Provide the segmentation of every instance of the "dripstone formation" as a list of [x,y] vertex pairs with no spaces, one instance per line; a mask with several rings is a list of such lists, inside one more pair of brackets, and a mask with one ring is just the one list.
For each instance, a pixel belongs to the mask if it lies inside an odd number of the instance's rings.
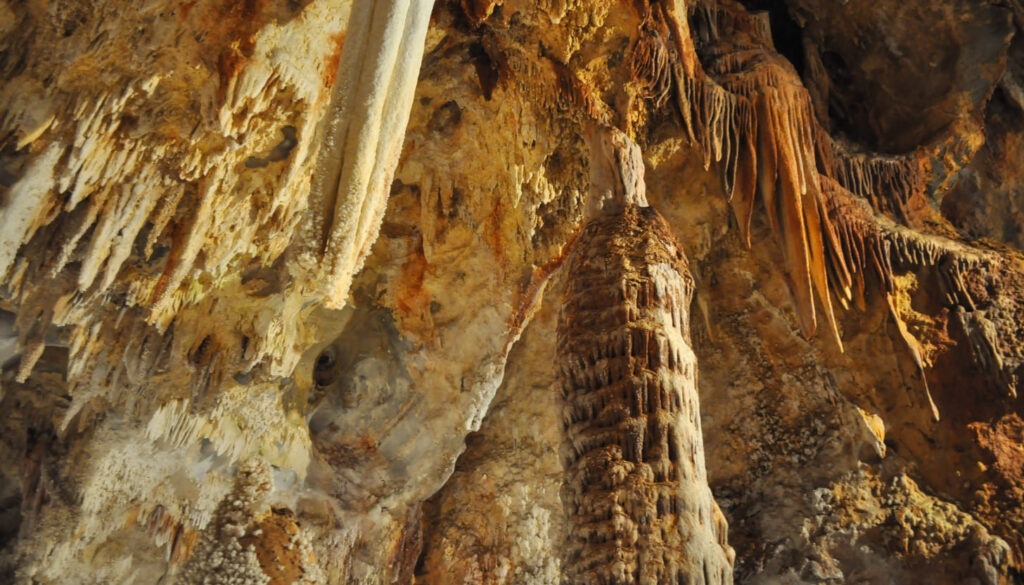
[[650,583],[1015,585],[1024,582],[1024,156],[1024,0],[224,0],[186,1],[0,0],[0,583],[71,585],[211,583],[361,585],[532,585]]
[[[605,177],[615,182],[600,211],[585,226],[567,262],[568,282],[558,329],[558,347],[563,403],[565,481],[561,495],[570,527],[563,558],[564,582],[581,584],[732,583],[732,552],[726,543],[727,527],[708,487],[697,388],[697,361],[690,344],[689,308],[694,286],[683,251],[662,215],[644,203],[640,150],[622,135],[601,136],[612,157]],[[601,169],[592,169],[592,178],[599,182]],[[606,160],[596,155],[590,164],[599,165]]]

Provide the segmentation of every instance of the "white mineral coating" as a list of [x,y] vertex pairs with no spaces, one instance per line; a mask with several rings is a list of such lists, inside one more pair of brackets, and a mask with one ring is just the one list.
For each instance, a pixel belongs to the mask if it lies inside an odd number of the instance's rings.
[[34,232],[36,219],[46,205],[55,181],[56,167],[64,149],[58,144],[51,144],[44,153],[38,156],[27,170],[25,179],[19,181],[12,186],[0,220],[0,276],[6,278],[11,268],[18,250],[24,241],[30,238]]
[[323,146],[310,200],[312,231],[306,233],[307,241],[320,265],[315,284],[324,294],[322,301],[326,307],[338,309],[345,305],[353,275],[360,269],[378,233],[404,137],[420,68],[433,0],[355,0],[339,65],[339,76],[321,138]]

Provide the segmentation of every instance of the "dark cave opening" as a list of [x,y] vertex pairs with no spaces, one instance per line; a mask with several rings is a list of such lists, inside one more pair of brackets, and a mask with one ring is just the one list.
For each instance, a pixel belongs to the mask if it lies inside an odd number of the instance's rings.
[[767,12],[776,50],[792,64],[800,76],[804,77],[806,64],[802,37],[803,33],[802,28],[792,17],[785,2],[778,0],[740,0],[741,4],[750,12]]

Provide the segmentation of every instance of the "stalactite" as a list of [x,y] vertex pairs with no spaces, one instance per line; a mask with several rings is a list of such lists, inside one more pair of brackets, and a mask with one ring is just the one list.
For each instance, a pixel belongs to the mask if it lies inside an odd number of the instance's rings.
[[[927,236],[899,225],[877,214],[865,200],[857,197],[831,179],[823,178],[822,191],[827,213],[837,228],[837,245],[830,249],[830,265],[842,263],[855,269],[852,280],[856,288],[855,300],[862,308],[865,304],[865,282],[877,282],[899,333],[921,376],[924,393],[934,418],[939,420],[939,411],[930,394],[924,374],[925,364],[920,345],[908,329],[896,308],[893,298],[895,292],[894,275],[898,270],[927,269],[935,272],[946,296],[945,300],[948,305],[959,308],[957,314],[966,314],[962,308],[973,309],[974,303],[963,279],[968,271],[990,271],[993,260],[988,256],[951,241],[933,236]],[[968,337],[973,355],[999,355],[992,338]],[[986,368],[1001,378],[1005,377],[1001,365],[993,362]],[[1007,381],[1012,393],[1013,384]]]
[[725,523],[707,485],[696,383],[696,359],[689,345],[689,305],[694,287],[682,250],[664,219],[646,204],[643,186],[643,164],[638,149],[620,133],[600,134],[592,140],[592,218],[584,227],[567,260],[568,284],[558,330],[558,353],[563,391],[564,461],[566,476],[562,499],[571,525],[562,568],[566,582],[613,584],[685,582],[732,583],[732,550],[728,547]]
[[[791,289],[803,334],[810,338],[816,331],[819,318],[818,305],[838,346],[842,347],[830,293],[845,307],[852,298],[855,274],[863,266],[851,266],[846,255],[834,253],[840,244],[838,230],[825,210],[821,182],[831,180],[871,202],[874,207],[905,221],[907,200],[925,184],[922,168],[914,157],[887,157],[852,154],[828,135],[815,118],[811,99],[789,62],[775,52],[766,14],[751,14],[735,3],[698,1],[683,9],[688,14],[675,16],[664,4],[655,4],[642,25],[630,64],[632,76],[646,82],[645,96],[658,102],[664,95],[662,88],[667,67],[674,68],[678,103],[689,136],[701,146],[707,166],[717,162],[745,244],[750,247],[750,223],[758,194],[762,200],[773,231],[782,244]],[[664,42],[662,34],[674,37],[675,44]]]
[[[677,93],[690,133],[702,147],[706,164],[719,163],[724,184],[741,229],[741,238],[750,246],[749,228],[756,194],[760,194],[776,237],[782,242],[791,289],[804,335],[810,337],[817,331],[818,316],[815,299],[837,343],[841,346],[829,292],[825,247],[835,231],[821,211],[817,156],[813,132],[815,126],[810,99],[787,61],[764,48],[771,46],[770,31],[764,19],[748,15],[745,11],[721,9],[702,3],[695,10],[699,43],[703,50],[705,65],[678,57],[676,69]],[[679,56],[696,50],[696,45],[686,45],[683,39],[675,45]],[[727,41],[719,37],[719,27],[737,33]]]
[[314,179],[311,201],[312,212],[307,241],[314,247],[308,252],[321,266],[312,285],[322,291],[325,305],[336,309],[344,306],[353,275],[358,271],[378,233],[405,132],[422,57],[433,0],[393,1],[359,0],[354,7],[339,68],[348,74],[339,78],[332,103],[332,110],[323,130],[325,149]]
[[[38,151],[14,183],[0,219],[0,273],[7,297],[28,306],[38,297],[48,297],[53,308],[18,332],[23,354],[21,380],[29,374],[45,333],[70,324],[65,334],[73,339],[71,375],[91,369],[97,353],[116,355],[120,348],[88,349],[110,326],[91,322],[101,313],[106,317],[133,306],[142,310],[137,316],[163,332],[169,330],[182,309],[199,304],[219,288],[223,289],[246,262],[269,267],[296,241],[295,267],[302,284],[294,292],[335,307],[345,304],[349,283],[376,235],[403,139],[433,0],[413,2],[357,2],[352,11],[353,26],[340,62],[320,53],[309,59],[290,59],[288,51],[301,51],[302,32],[287,50],[263,45],[254,30],[253,56],[223,74],[214,105],[202,101],[214,97],[199,91],[187,97],[210,114],[198,122],[188,114],[191,133],[174,125],[182,121],[161,110],[152,113],[153,104],[175,103],[186,98],[168,94],[167,74],[152,74],[128,79],[121,90],[102,89],[65,98],[56,94],[38,106],[61,114],[38,128],[33,117],[5,116],[0,123],[4,146],[33,147]],[[139,119],[146,128],[151,116],[174,131],[140,135],[122,130],[123,121]],[[265,357],[276,342],[257,336],[251,361]],[[281,136],[286,140],[267,146],[246,143],[247,136]],[[327,145],[319,157],[309,156],[316,135]],[[268,26],[259,33],[277,42],[282,27]],[[316,128],[329,96],[332,100],[319,136]],[[244,26],[262,26],[266,23],[250,13]],[[330,95],[324,74],[338,81]],[[333,15],[319,28],[337,28]],[[297,225],[308,229],[296,238]]]
[[[924,380],[923,353],[892,303],[894,271],[917,267],[935,269],[950,306],[975,308],[964,284],[963,272],[976,265],[980,255],[967,249],[945,251],[930,238],[900,227],[896,222],[908,222],[908,201],[931,185],[946,183],[948,178],[931,175],[951,170],[928,163],[952,146],[942,140],[908,155],[893,157],[856,153],[827,133],[815,117],[811,97],[790,63],[775,52],[766,13],[752,14],[731,0],[655,4],[651,15],[671,33],[670,51],[678,106],[688,135],[703,151],[706,166],[716,163],[739,226],[742,242],[751,247],[750,227],[756,200],[761,199],[774,234],[782,244],[789,282],[802,331],[807,338],[814,334],[822,314],[840,349],[842,345],[832,306],[833,295],[841,306],[865,306],[865,279],[869,273],[878,279],[901,337]],[[983,335],[969,335],[975,356],[986,356],[994,350]],[[633,65],[633,70],[657,80],[659,73],[653,50],[641,51],[652,64],[646,69]],[[936,419],[939,411],[928,394],[928,402]]]
[[814,120],[812,129],[816,137],[819,165],[819,171],[849,191],[869,201],[874,208],[902,222],[906,222],[908,218],[906,206],[911,196],[925,189],[926,176],[921,162],[914,156],[901,156],[897,157],[849,152],[848,148],[834,139]]
[[[787,60],[776,53],[766,14],[751,14],[734,2],[698,0],[688,6],[686,15],[663,13],[665,18],[693,19],[697,37],[690,40],[689,25],[675,27],[680,38],[676,43],[676,79],[680,101],[690,132],[703,147],[707,163],[721,162],[727,193],[734,194],[737,157],[735,146],[743,133],[757,134],[758,117],[748,115],[759,106],[752,102],[763,94],[762,88],[776,88],[784,93],[778,100],[768,95],[772,109],[791,111],[772,114],[792,117],[794,135],[789,137],[797,140],[797,154],[821,173],[837,180],[850,191],[870,199],[877,208],[905,220],[903,206],[911,194],[923,188],[925,181],[923,166],[917,153],[899,157],[887,157],[854,153],[828,135],[814,116],[809,94]],[[719,31],[728,31],[727,37]]]
[[905,221],[907,200],[926,183],[922,166],[915,156],[887,157],[853,154],[827,134],[815,118],[810,96],[792,66],[774,51],[770,27],[764,14],[752,15],[736,3],[698,1],[672,10],[664,6],[653,14],[666,21],[674,37],[673,65],[678,103],[689,136],[703,149],[706,167],[716,162],[722,175],[723,184],[740,227],[740,238],[750,247],[750,225],[756,201],[760,197],[776,237],[782,244],[791,288],[802,331],[807,338],[815,333],[819,319],[823,316],[838,345],[842,345],[832,306],[831,292],[844,307],[852,299],[853,275],[863,267],[850,265],[847,257],[834,253],[840,233],[824,209],[823,180],[836,180],[839,185],[871,202],[874,208]]
[[843,264],[853,267],[856,278],[851,281],[857,284],[862,296],[865,278],[869,272],[879,281],[883,293],[893,293],[893,275],[898,270],[926,268],[936,271],[941,282],[945,283],[946,302],[950,305],[974,309],[974,302],[964,283],[964,274],[970,270],[977,270],[991,265],[994,261],[989,255],[941,237],[925,235],[900,225],[876,213],[866,201],[854,195],[833,180],[823,179],[822,192],[826,213],[836,227],[837,245],[830,248],[829,262]]
[[639,37],[631,54],[629,66],[632,78],[643,82],[641,96],[652,101],[654,107],[661,107],[671,97],[672,79],[671,58],[665,36],[668,29],[659,30],[653,20],[648,19],[641,25]]

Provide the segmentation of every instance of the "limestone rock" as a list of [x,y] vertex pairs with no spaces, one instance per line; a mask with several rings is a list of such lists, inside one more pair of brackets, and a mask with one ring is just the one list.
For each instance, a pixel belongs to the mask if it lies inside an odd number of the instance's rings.
[[738,583],[1014,583],[1024,575],[1024,474],[1021,470],[1024,291],[1021,142],[1024,131],[1024,9],[1020,1],[628,0],[356,0],[146,1],[0,0],[0,520],[0,581],[20,583],[161,583],[237,578],[256,583],[559,583],[566,580],[561,544],[573,529],[562,500],[557,333],[562,298],[584,299],[571,260],[587,221],[618,188],[600,173],[615,156],[587,144],[593,127],[614,127],[637,146],[639,164],[617,178],[625,191],[642,175],[660,235],[686,249],[694,301],[677,298],[698,372],[686,389],[697,403],[707,477],[702,497],[721,506]]

